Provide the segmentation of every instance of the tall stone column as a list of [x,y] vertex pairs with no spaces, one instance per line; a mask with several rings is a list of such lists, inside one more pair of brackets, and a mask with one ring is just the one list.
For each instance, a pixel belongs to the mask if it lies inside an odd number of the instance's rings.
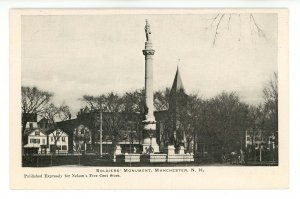
[[143,50],[143,54],[145,57],[145,78],[146,108],[146,112],[145,119],[143,122],[144,126],[143,131],[144,131],[143,146],[143,153],[150,153],[159,152],[159,146],[157,145],[156,138],[156,123],[154,115],[153,104],[153,58],[155,51],[152,47],[150,25],[148,21],[146,20],[145,30],[146,36],[145,49]]

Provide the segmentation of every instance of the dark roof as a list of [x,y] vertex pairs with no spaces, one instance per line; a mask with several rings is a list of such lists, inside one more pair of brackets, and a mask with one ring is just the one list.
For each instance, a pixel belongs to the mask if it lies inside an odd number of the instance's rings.
[[49,129],[45,131],[45,134],[48,135],[52,133],[55,129]]
[[35,113],[22,113],[22,118],[26,118],[27,122],[37,122],[37,114]]
[[72,119],[58,122],[57,123],[58,128],[60,129],[70,136],[71,135],[72,135],[75,128],[79,125],[80,125],[80,123],[77,117],[76,119]]
[[44,132],[47,136],[54,132],[54,131],[59,129],[60,130],[68,135],[69,134],[60,128],[56,128],[58,129],[50,128],[52,129],[49,129]]
[[38,124],[43,123],[48,123],[48,119],[47,119],[44,117],[38,121]]

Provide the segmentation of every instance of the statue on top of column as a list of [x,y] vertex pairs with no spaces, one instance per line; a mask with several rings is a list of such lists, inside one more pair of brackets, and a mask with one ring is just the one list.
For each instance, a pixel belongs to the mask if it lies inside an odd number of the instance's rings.
[[151,41],[150,36],[151,34],[150,25],[147,19],[146,20],[145,31],[146,35],[146,39],[147,41]]

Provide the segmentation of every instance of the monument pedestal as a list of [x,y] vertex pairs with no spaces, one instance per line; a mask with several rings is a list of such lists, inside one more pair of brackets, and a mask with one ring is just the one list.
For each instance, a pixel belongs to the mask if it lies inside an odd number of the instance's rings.
[[158,153],[159,151],[159,147],[156,141],[156,122],[154,117],[153,114],[147,114],[146,116],[146,120],[143,121],[144,127],[143,126],[144,135],[143,144],[142,142],[143,149],[143,153],[146,154]]

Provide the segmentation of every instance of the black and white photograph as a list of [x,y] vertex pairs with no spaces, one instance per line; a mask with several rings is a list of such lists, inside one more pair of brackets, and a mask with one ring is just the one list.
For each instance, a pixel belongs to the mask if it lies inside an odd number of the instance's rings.
[[[279,91],[285,73],[280,72],[280,54],[285,54],[284,45],[279,43],[285,36],[279,33],[279,21],[284,16],[277,10],[222,10],[193,11],[189,12],[167,10],[163,11],[138,10],[108,13],[102,11],[76,15],[60,11],[54,14],[46,10],[20,16],[19,27],[20,84],[16,89],[19,96],[20,108],[16,114],[20,116],[19,132],[13,134],[19,139],[17,148],[21,168],[59,169],[78,168],[95,168],[96,172],[101,172],[108,168],[110,172],[121,170],[118,174],[106,174],[116,178],[127,172],[195,172],[203,172],[207,168],[264,168],[272,170],[287,163],[280,152],[286,146],[287,132],[280,130]],[[24,174],[24,178],[40,178],[36,176]]]

